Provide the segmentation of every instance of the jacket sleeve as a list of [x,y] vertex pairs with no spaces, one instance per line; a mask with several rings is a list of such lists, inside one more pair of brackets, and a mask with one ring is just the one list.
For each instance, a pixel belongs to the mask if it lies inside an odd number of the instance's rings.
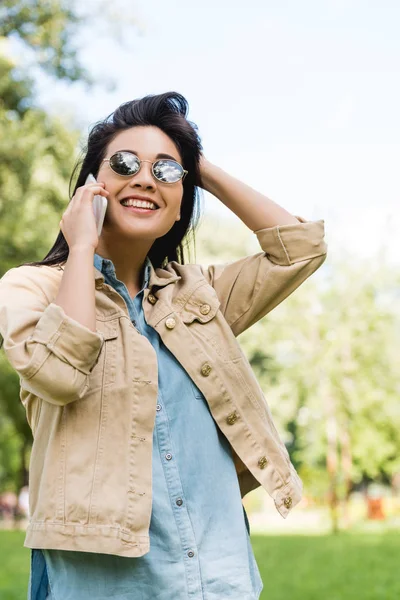
[[202,269],[203,274],[215,290],[221,304],[220,308],[234,333],[237,336],[259,320],[286,298],[324,262],[327,250],[324,238],[324,220],[306,222],[302,217],[297,217],[301,223],[262,229],[255,232],[263,252],[223,265],[212,265]]
[[0,281],[0,348],[3,344],[5,353],[10,363],[20,376],[21,387],[52,404],[64,405],[83,397],[87,390],[89,374],[97,362],[104,340],[102,335],[92,331],[66,315],[61,307],[49,301],[43,286],[39,282],[45,277],[37,278],[37,270],[42,267],[17,267],[7,272]]

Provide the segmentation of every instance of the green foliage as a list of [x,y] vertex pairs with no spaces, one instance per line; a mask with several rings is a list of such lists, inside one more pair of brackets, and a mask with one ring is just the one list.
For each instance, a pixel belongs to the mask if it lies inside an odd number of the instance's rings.
[[[260,325],[281,368],[279,382],[272,392],[267,387],[268,381],[260,374],[265,384],[265,391],[282,414],[283,406],[288,418],[287,427],[292,426],[293,439],[291,445],[294,459],[298,466],[322,471],[326,469],[327,436],[332,434],[338,461],[343,458],[345,436],[349,437],[349,452],[351,456],[350,478],[354,484],[366,478],[390,477],[399,470],[400,442],[400,412],[398,406],[398,384],[395,349],[399,342],[397,329],[398,317],[392,309],[381,305],[380,299],[389,287],[382,275],[384,268],[381,264],[374,274],[370,269],[366,274],[360,263],[353,268],[343,264],[334,264],[323,283],[316,278],[309,281]],[[249,331],[245,340],[252,335]]]
[[[7,54],[7,39],[0,37],[0,263],[0,277],[11,268],[23,263],[42,259],[53,244],[57,234],[59,220],[68,203],[68,181],[72,168],[78,134],[59,118],[49,116],[41,109],[35,106],[33,82],[16,65]],[[53,51],[59,58],[51,58],[55,76],[73,78],[78,76],[79,70],[72,69],[73,56],[66,48],[66,40],[62,36],[55,46],[45,53],[46,44],[53,44],[52,37],[70,16],[67,10],[61,19],[59,11],[62,3],[52,2],[13,2],[4,2],[0,9],[0,34],[7,36],[17,35],[38,52],[38,60],[48,62]],[[22,405],[19,400],[19,378],[1,352],[0,364],[0,491],[13,488],[17,491],[24,482],[30,445],[32,438]],[[51,25],[52,31],[46,31]]]
[[3,98],[11,100],[11,105],[0,105],[0,275],[13,266],[26,261],[33,261],[43,257],[55,239],[56,229],[62,212],[68,201],[68,180],[72,167],[72,159],[79,136],[66,127],[61,120],[47,116],[45,112],[38,108],[32,108],[27,111],[21,111],[20,107],[24,101],[30,101],[31,95],[28,82],[21,86],[18,93],[23,94],[18,98],[14,87],[13,72],[13,64],[3,57],[0,63],[0,88],[4,93]]
[[3,0],[0,9],[0,37],[9,38],[16,38],[35,53],[35,64],[58,79],[66,79],[71,81],[90,80],[87,72],[79,63],[77,56],[77,49],[73,46],[79,21],[70,1],[66,0]]
[[0,491],[11,491],[18,493],[20,488],[21,458],[21,454],[22,440],[16,429],[12,420],[8,415],[5,408],[0,398],[0,416],[2,423],[0,429],[1,433],[0,440]]

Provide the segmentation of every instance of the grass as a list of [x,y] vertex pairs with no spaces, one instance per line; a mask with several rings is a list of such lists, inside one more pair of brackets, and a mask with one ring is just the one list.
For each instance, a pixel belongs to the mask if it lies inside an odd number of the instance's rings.
[[[400,578],[399,574],[400,554],[400,537],[398,533],[351,534],[340,534],[336,536],[252,536],[253,547],[264,585],[260,600],[398,600],[400,596]],[[17,531],[0,531],[0,600],[26,600],[29,571],[29,550],[23,547],[24,533]]]
[[264,587],[260,600],[398,600],[400,596],[400,578],[399,573],[400,551],[400,537],[397,532],[381,534],[347,534],[315,536],[290,536],[278,537],[252,536],[252,542]]
[[1,558],[0,567],[0,600],[26,600],[30,567],[30,553],[29,549],[23,547],[24,536],[24,532],[18,531],[0,531],[0,554]]

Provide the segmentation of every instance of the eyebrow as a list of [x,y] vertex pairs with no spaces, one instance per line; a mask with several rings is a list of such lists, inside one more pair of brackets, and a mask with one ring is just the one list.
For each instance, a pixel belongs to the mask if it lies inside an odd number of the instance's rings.
[[[176,158],[166,153],[159,153],[156,155],[156,159],[163,158],[174,160],[175,162],[179,162],[179,159]],[[134,150],[130,149],[121,149],[115,152],[130,152],[137,155],[138,157],[138,152]]]

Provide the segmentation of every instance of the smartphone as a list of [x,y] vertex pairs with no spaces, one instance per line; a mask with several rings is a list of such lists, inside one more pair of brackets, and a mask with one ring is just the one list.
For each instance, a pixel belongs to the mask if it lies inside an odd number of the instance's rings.
[[[104,219],[108,204],[107,202],[107,198],[101,195],[95,195],[93,202],[93,208],[97,229],[98,236],[100,236],[103,225]],[[89,183],[96,183],[96,179],[90,172],[85,182],[85,185]]]

